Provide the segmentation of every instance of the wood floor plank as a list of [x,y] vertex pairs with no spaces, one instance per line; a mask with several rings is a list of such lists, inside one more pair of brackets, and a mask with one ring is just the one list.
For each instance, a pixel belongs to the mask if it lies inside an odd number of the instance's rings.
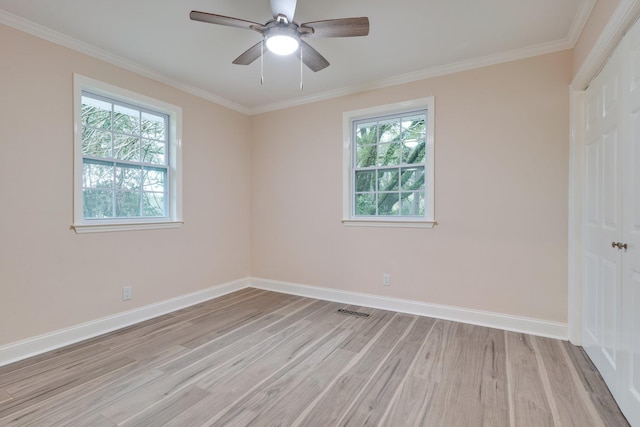
[[507,345],[509,381],[510,402],[513,402],[512,412],[515,425],[525,427],[551,427],[555,425],[552,414],[540,375],[540,371],[535,354],[535,350],[528,335],[510,332],[506,332],[506,341]]
[[423,338],[423,344],[414,360],[413,364],[406,376],[405,380],[391,404],[383,421],[382,425],[392,427],[404,424],[414,426],[424,425],[424,415],[427,403],[432,397],[435,386],[444,379],[441,367],[444,360],[450,328],[454,326],[453,322],[437,320]]
[[312,405],[310,410],[302,414],[294,423],[295,425],[312,426],[319,426],[334,425],[339,421],[349,408],[354,399],[397,343],[414,320],[411,316],[403,315],[395,315],[388,319],[385,324],[377,323],[377,333],[370,337],[371,347],[364,346],[361,351],[367,349],[353,366],[348,366],[346,372],[341,373],[338,379],[322,394],[316,400]]
[[622,414],[609,389],[599,373],[583,349],[568,342],[562,342],[563,346],[570,358],[581,380],[583,386],[589,395],[592,403],[596,406],[600,415],[607,426],[629,427],[629,423]]
[[13,399],[13,398],[6,390],[2,389],[0,389],[0,404],[3,403],[7,402]]
[[93,379],[118,370],[136,362],[134,360],[124,357],[111,359],[100,365],[96,366],[91,370],[80,373],[82,374],[62,378],[52,383],[44,385],[37,389],[27,396],[20,398],[15,398],[0,405],[0,420],[9,417],[14,413],[42,401],[48,400],[58,394],[74,388]]
[[[202,346],[196,351],[205,353],[196,361],[179,359],[169,365],[161,367],[164,372],[175,373],[179,372],[194,377],[210,371],[212,366],[221,365],[236,357],[241,355],[264,342],[270,340],[262,345],[262,350],[253,351],[260,356],[259,352],[285,340],[311,323],[309,317],[329,304],[315,305],[309,306],[304,306],[298,311],[292,313],[283,319],[277,320],[274,324],[283,325],[282,329],[276,334],[268,332],[273,327],[267,324],[265,330],[259,329],[252,332],[252,328],[242,329],[216,340]],[[289,317],[297,320],[293,323],[284,321]],[[300,323],[294,328],[288,329],[283,326],[292,327],[302,320],[306,320]]]
[[402,338],[367,384],[361,394],[352,404],[351,408],[343,417],[339,424],[346,425],[369,425],[382,418],[391,402],[397,389],[402,382],[421,346],[417,341],[411,339],[407,340]]
[[[311,322],[309,318],[305,318],[247,352],[233,359],[196,384],[201,387],[211,392],[211,395],[198,404],[186,419],[179,419],[175,425],[198,425],[202,423],[208,424],[232,406],[234,402],[251,392],[253,388],[269,380],[271,376],[294,368],[299,362],[299,358],[314,351],[326,341],[333,329],[343,323],[344,319],[334,314],[335,310],[334,304],[330,304],[324,309],[331,317],[323,322]],[[344,332],[345,338],[349,332]]]
[[[216,426],[241,425],[252,425],[263,426],[270,423],[263,418],[263,413],[278,403],[284,403],[282,399],[299,403],[303,394],[296,393],[296,389],[310,374],[321,366],[323,362],[335,368],[345,363],[354,355],[350,352],[340,351],[338,347],[351,332],[337,327],[311,350],[300,357],[287,368],[279,370],[277,374],[272,376],[261,385],[260,389],[246,395],[238,401],[212,424]],[[295,419],[298,413],[291,412],[292,407],[286,404],[280,406],[276,411],[280,418]]]
[[[628,426],[603,381],[582,350],[559,341],[440,320],[253,289],[245,289],[79,343],[0,368],[0,426],[20,427],[146,425],[178,426],[229,425],[287,425],[310,426],[340,425],[427,426],[547,426]],[[368,313],[368,318],[336,313],[339,308]]]
[[[508,406],[504,336],[503,331],[464,324],[456,324],[450,331],[447,341],[446,350],[441,368],[446,380],[437,384],[432,397],[428,401],[424,416],[424,425],[463,426],[508,426],[510,422]],[[464,412],[453,409],[464,405]]]
[[122,369],[102,376],[56,396],[40,405],[32,406],[19,414],[20,422],[16,425],[38,426],[61,425],[70,426],[82,424],[85,417],[96,413],[111,402],[130,393],[135,393],[138,389],[162,376],[162,372],[155,369],[169,359],[177,357],[187,349],[179,346],[174,346],[169,348],[161,355],[153,359],[147,360],[143,363],[137,362]]
[[149,407],[138,415],[124,422],[117,424],[121,426],[150,427],[154,427],[162,425],[180,415],[191,408],[197,403],[201,401],[209,395],[209,393],[199,388],[192,386],[181,391],[162,401],[155,405]]
[[583,387],[581,383],[574,381],[563,353],[559,341],[546,338],[537,337],[533,337],[532,340],[538,348],[545,368],[553,396],[551,397],[556,403],[559,419],[557,424],[564,426],[578,426],[582,427],[599,426],[605,426],[601,419],[590,406],[592,404],[581,399],[579,387]]

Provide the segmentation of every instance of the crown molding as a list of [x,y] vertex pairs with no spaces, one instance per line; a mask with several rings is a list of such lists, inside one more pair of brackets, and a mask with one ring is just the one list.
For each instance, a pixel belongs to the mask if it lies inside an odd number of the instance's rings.
[[[7,12],[0,9],[0,22],[27,33],[90,56],[168,85],[185,92],[246,115],[254,115],[303,105],[371,90],[379,89],[426,79],[475,69],[569,49],[574,47],[597,0],[586,0],[578,10],[566,39],[556,41],[444,65],[381,79],[362,84],[353,85],[308,96],[250,108],[194,86],[188,85],[137,63],[82,41]],[[636,3],[640,0],[621,0],[620,10],[625,3]]]
[[313,95],[252,108],[250,109],[249,114],[254,115],[316,102],[353,94],[417,81],[471,70],[527,58],[561,51],[573,48],[575,44],[569,37],[559,41],[540,44],[521,49],[514,50],[458,62],[377,80],[363,84],[350,86]]
[[637,20],[640,13],[640,0],[620,0],[620,2],[589,53],[580,68],[575,74],[570,86],[574,90],[584,90],[590,82],[600,71],[611,53],[615,48],[631,25]]
[[585,0],[581,5],[576,14],[573,20],[572,25],[569,31],[567,39],[569,40],[572,49],[576,44],[589,18],[596,3],[596,0]]
[[247,107],[196,87],[185,84],[135,62],[114,54],[90,44],[15,15],[0,9],[0,23],[4,24],[24,32],[48,41],[87,55],[127,70],[168,85],[182,91],[199,97],[219,105],[247,115],[251,112]]

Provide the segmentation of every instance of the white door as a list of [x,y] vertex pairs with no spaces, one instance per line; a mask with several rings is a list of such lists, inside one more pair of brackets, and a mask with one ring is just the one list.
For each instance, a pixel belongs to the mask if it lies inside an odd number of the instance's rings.
[[640,25],[635,25],[625,38],[628,45],[626,67],[628,73],[629,105],[627,114],[629,125],[629,143],[625,145],[622,169],[624,173],[622,178],[623,196],[623,217],[624,227],[622,239],[622,281],[623,285],[622,302],[622,320],[621,337],[623,344],[620,372],[620,381],[621,397],[619,404],[632,425],[640,425]]
[[583,346],[611,389],[617,384],[620,349],[619,330],[621,319],[620,305],[621,301],[621,258],[619,250],[614,244],[620,241],[622,235],[621,216],[621,189],[618,183],[618,164],[622,130],[619,111],[621,102],[621,56],[618,48],[598,77],[589,86],[585,99],[586,126],[585,169],[584,268],[583,311]]
[[633,426],[640,426],[640,25],[636,24],[623,39],[603,70],[586,91],[585,110],[585,205],[583,295],[583,346],[602,375],[623,412]]

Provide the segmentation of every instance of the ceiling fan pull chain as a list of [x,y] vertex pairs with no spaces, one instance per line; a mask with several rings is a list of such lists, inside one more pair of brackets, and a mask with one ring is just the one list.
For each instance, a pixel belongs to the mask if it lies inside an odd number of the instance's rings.
[[303,49],[301,45],[300,48],[300,90],[303,91]]
[[261,44],[261,85],[265,84],[264,83],[264,71],[263,67],[264,57],[264,37]]

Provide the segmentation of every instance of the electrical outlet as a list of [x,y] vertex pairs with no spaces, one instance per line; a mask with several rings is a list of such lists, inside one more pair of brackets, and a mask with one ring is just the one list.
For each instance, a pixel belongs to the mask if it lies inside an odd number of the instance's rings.
[[385,273],[384,275],[383,273],[383,285],[386,286],[390,286],[390,274]]
[[132,287],[130,286],[124,286],[122,289],[122,300],[124,301],[131,300],[132,298]]

